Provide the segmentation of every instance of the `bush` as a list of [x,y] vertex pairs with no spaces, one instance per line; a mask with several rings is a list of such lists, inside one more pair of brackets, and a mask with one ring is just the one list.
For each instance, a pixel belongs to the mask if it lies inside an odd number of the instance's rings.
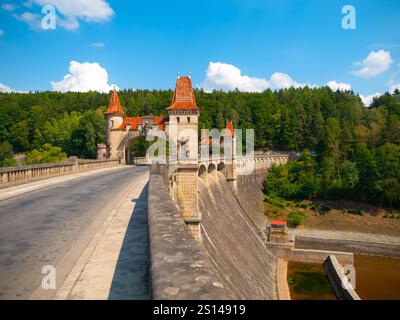
[[291,227],[297,227],[297,226],[302,224],[306,221],[308,217],[306,213],[301,211],[293,211],[289,213],[287,219],[288,225]]
[[271,204],[280,208],[285,209],[286,207],[286,205],[283,199],[276,197],[267,196],[266,194],[265,199],[266,201]]
[[288,284],[292,285],[295,284],[296,281],[294,276],[289,276],[288,279]]
[[308,208],[308,204],[306,202],[302,202],[299,204],[299,208],[300,207],[304,209]]
[[66,153],[62,152],[62,149],[58,147],[54,147],[49,144],[44,144],[40,150],[33,150],[27,153],[25,161],[25,164],[30,164],[51,163],[55,163],[60,162],[64,160],[66,160],[67,156]]
[[317,205],[315,204],[313,204],[310,208],[314,211],[317,209]]
[[361,209],[357,208],[353,209],[352,207],[352,209],[348,209],[347,212],[351,214],[354,214],[362,216],[365,214],[365,211]]
[[325,204],[321,206],[321,211],[328,212],[332,210],[332,206],[328,204]]

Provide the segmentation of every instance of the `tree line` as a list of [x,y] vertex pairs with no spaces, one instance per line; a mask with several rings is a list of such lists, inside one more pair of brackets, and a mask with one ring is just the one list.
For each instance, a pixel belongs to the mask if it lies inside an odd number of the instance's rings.
[[[349,194],[365,199],[372,199],[394,204],[398,203],[400,170],[398,150],[400,143],[400,93],[386,94],[376,99],[369,108],[365,107],[358,95],[351,91],[332,91],[329,87],[317,88],[304,87],[275,91],[267,90],[261,93],[231,92],[214,91],[210,93],[196,88],[195,93],[200,110],[199,128],[225,128],[226,119],[231,119],[236,127],[242,129],[253,128],[255,132],[255,149],[260,150],[309,150],[308,166],[315,168],[317,190],[302,196],[308,197]],[[91,92],[83,93],[34,92],[30,93],[0,93],[0,166],[11,165],[14,154],[36,151],[42,154],[37,157],[43,160],[51,147],[60,148],[59,152],[83,158],[96,158],[96,144],[105,141],[105,122],[104,115],[110,94]],[[119,92],[119,97],[126,114],[130,116],[149,115],[165,115],[173,95],[173,90],[125,90]],[[289,170],[292,177],[297,169],[290,166],[275,170]],[[277,192],[277,196],[301,196],[296,193],[285,195]]]

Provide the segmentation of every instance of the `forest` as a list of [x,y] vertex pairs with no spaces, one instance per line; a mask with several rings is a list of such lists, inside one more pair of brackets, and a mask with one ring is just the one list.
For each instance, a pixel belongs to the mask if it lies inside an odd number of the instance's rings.
[[[274,168],[267,181],[270,196],[285,198],[306,198],[346,196],[376,203],[396,206],[400,206],[400,92],[388,93],[374,100],[370,107],[365,107],[358,95],[351,91],[332,91],[329,87],[317,88],[305,87],[255,93],[235,91],[228,92],[216,91],[210,93],[199,89],[195,90],[197,103],[200,108],[200,128],[225,128],[226,119],[231,119],[237,128],[255,130],[255,150],[294,150],[303,152],[301,159],[284,166]],[[0,167],[17,165],[18,155],[24,154],[22,164],[60,161],[68,156],[77,156],[81,158],[96,158],[96,144],[105,141],[105,123],[104,114],[110,95],[96,92],[78,93],[32,92],[28,93],[0,93]],[[122,106],[128,116],[149,115],[164,115],[172,99],[173,90],[125,90],[118,93]]]

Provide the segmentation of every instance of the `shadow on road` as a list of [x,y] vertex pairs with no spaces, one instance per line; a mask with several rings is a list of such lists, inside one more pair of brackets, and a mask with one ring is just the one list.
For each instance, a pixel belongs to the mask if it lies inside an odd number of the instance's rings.
[[134,210],[127,228],[124,240],[121,249],[113,278],[108,299],[112,300],[121,299],[151,299],[150,289],[149,266],[148,224],[147,223],[147,205],[148,185],[146,185],[143,190],[138,199],[134,199],[136,203]]

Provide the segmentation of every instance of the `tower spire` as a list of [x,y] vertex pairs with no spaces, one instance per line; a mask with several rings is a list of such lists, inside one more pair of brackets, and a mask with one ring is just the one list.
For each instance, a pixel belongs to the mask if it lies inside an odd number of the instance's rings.
[[114,83],[114,87],[111,96],[106,114],[121,115],[125,115],[125,114],[120,104],[115,82]]

